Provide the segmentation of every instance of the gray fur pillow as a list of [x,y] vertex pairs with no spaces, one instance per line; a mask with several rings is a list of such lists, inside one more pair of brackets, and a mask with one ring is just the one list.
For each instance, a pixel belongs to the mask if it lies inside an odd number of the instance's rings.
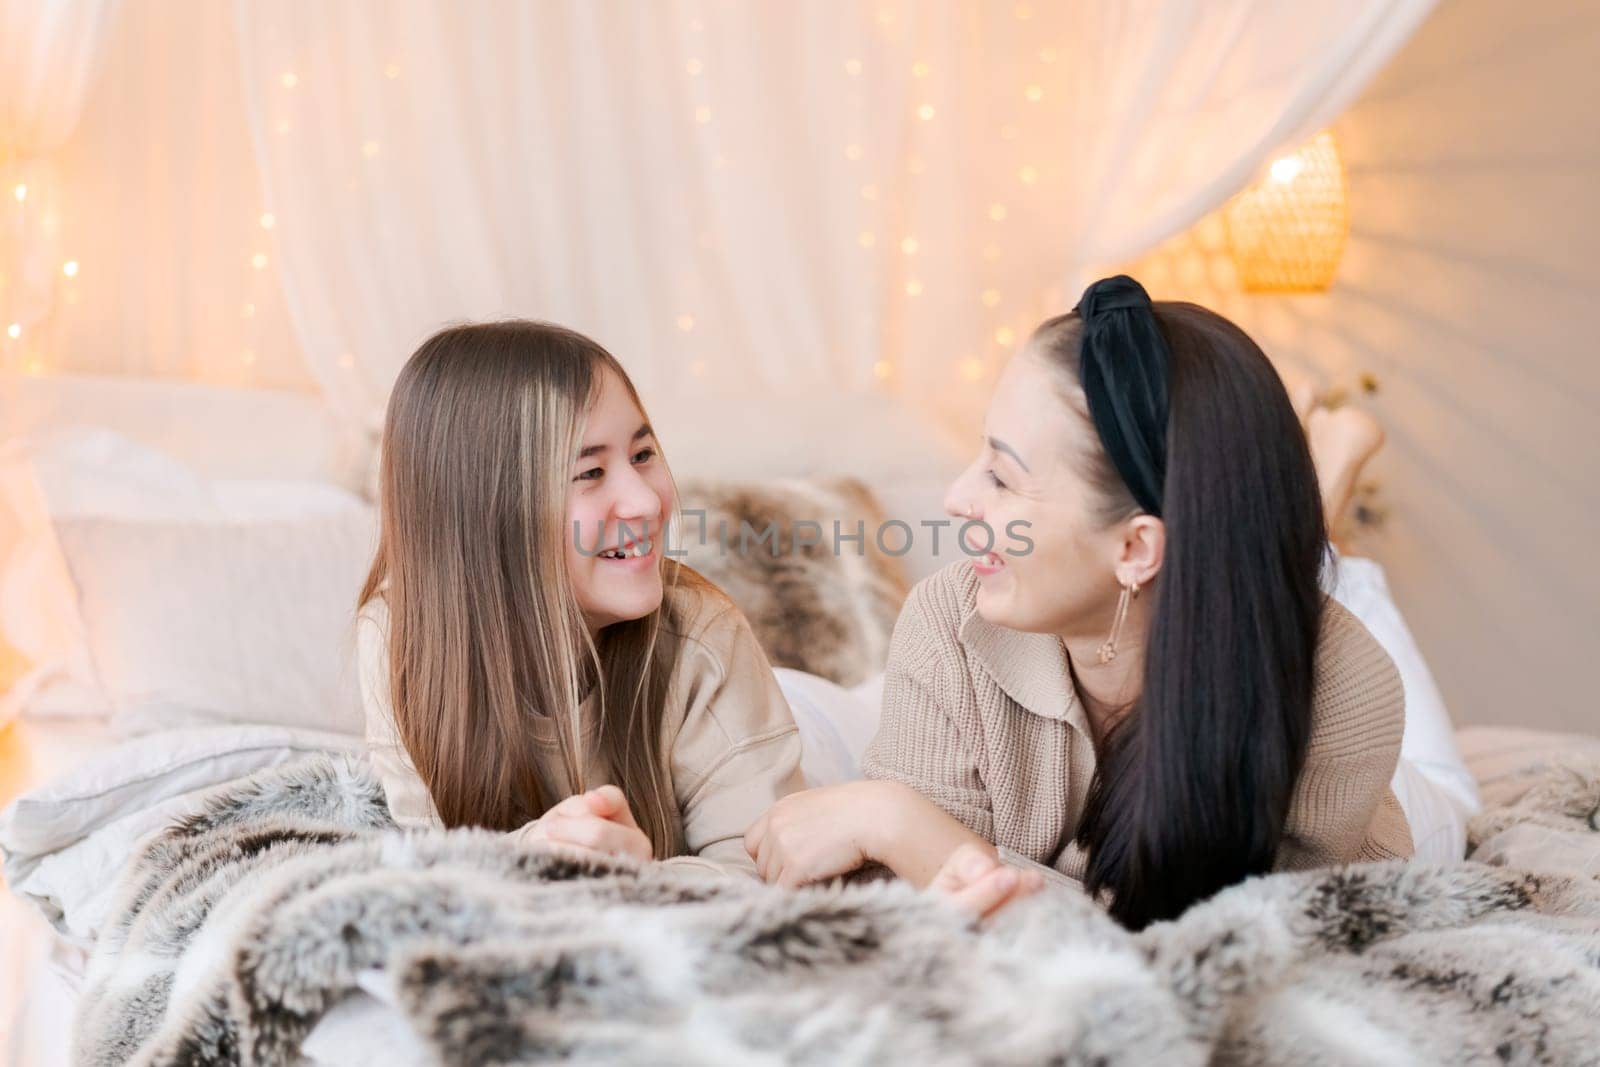
[[[722,588],[748,618],[772,665],[804,670],[845,686],[858,684],[884,668],[890,634],[909,586],[897,559],[883,551],[876,536],[883,518],[879,504],[864,484],[852,478],[778,479],[762,482],[687,482],[680,486],[681,507],[685,514],[680,559]],[[890,550],[898,549],[900,540],[892,532],[884,536]],[[704,526],[694,512],[704,510]]]

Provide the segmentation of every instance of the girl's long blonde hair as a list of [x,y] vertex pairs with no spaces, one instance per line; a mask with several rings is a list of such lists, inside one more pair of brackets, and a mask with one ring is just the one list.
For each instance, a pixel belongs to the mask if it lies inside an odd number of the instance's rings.
[[[591,640],[573,594],[566,564],[566,497],[586,415],[608,370],[639,400],[622,366],[602,346],[577,333],[545,322],[509,321],[451,327],[428,339],[403,367],[390,396],[382,439],[379,545],[359,603],[381,594],[387,602],[390,697],[396,728],[446,827],[480,826],[509,832],[538,817],[558,800],[542,772],[531,719],[549,715],[555,723],[566,780],[584,789],[589,746],[596,742],[660,858],[682,852],[682,829],[665,750],[663,718],[679,643],[671,620],[673,588],[704,581],[661,556],[667,594],[660,609],[643,618],[607,626]],[[580,720],[579,703],[590,689],[597,689],[598,741]]]

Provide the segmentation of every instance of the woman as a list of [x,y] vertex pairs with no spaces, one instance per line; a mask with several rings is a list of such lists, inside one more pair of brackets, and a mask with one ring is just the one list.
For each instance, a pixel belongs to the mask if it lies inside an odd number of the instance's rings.
[[[1410,829],[1389,785],[1400,752],[1405,700],[1396,669],[1365,628],[1318,587],[1329,552],[1318,483],[1301,425],[1273,367],[1246,334],[1219,316],[1189,303],[1152,303],[1137,282],[1122,275],[1092,284],[1075,312],[1045,322],[1002,374],[988,412],[982,452],[946,499],[975,555],[920,583],[907,602],[892,641],[881,727],[862,764],[869,780],[787,797],[752,828],[745,841],[764,878],[792,885],[832,876],[874,861],[921,885],[958,863],[979,877],[1004,857],[1079,880],[1132,929],[1172,916],[1227,885],[1264,871],[1412,855]],[[985,551],[981,527],[1007,531],[1024,522],[1032,548]]]
[[665,557],[663,532],[676,504],[673,482],[632,385],[617,360],[592,340],[557,326],[524,321],[447,328],[423,344],[400,373],[388,405],[382,445],[380,546],[359,600],[358,647],[368,740],[393,814],[402,825],[480,826],[604,853],[754,874],[741,840],[749,824],[779,798],[799,788],[800,740],[791,714],[746,620],[716,588]]

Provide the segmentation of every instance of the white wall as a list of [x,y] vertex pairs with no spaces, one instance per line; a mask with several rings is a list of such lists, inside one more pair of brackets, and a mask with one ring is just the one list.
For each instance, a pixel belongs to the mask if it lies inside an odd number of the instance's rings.
[[1241,294],[1236,287],[1215,217],[1130,268],[1159,298],[1190,299],[1217,308],[1250,331],[1274,359],[1332,385],[1351,385],[1364,370],[1376,375],[1380,392],[1363,401],[1386,425],[1390,442],[1373,466],[1383,523],[1359,535],[1359,547],[1385,563],[1396,595],[1459,720],[1600,731],[1594,675],[1600,646],[1600,286],[1600,5],[1579,0],[1444,0],[1437,11],[1335,129],[1349,164],[1352,234],[1336,283],[1328,294],[1291,297]]

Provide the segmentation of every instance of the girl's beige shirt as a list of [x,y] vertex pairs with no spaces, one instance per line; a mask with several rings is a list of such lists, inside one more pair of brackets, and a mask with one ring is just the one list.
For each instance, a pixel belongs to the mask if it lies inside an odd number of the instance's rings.
[[[1083,881],[1088,855],[1073,841],[1097,764],[1090,726],[1076,692],[1065,647],[1056,636],[1016,631],[987,622],[976,611],[977,579],[969,563],[959,562],[929,577],[912,590],[896,625],[889,654],[880,727],[862,759],[865,777],[900,781],[921,793],[999,848],[1004,858],[1040,865],[1048,876]],[[1404,728],[1404,691],[1397,670],[1383,649],[1353,614],[1329,599],[1316,653],[1311,735],[1274,866],[1286,870],[1411,856],[1410,828],[1391,788]]]
[[[754,862],[744,849],[743,836],[749,826],[783,796],[804,788],[800,770],[801,742],[795,722],[766,657],[742,613],[719,593],[680,587],[670,592],[679,608],[681,651],[671,682],[668,712],[664,719],[671,777],[681,816],[688,855],[664,862],[721,874],[736,872],[756,877]],[[440,826],[441,820],[396,731],[389,692],[387,605],[381,593],[363,607],[357,618],[358,662],[369,754],[387,794],[390,812],[401,827]],[[576,792],[558,758],[555,723],[543,717],[530,721],[538,742],[553,756],[541,769],[559,797]],[[612,781],[606,761],[591,746],[586,785],[591,788]]]

